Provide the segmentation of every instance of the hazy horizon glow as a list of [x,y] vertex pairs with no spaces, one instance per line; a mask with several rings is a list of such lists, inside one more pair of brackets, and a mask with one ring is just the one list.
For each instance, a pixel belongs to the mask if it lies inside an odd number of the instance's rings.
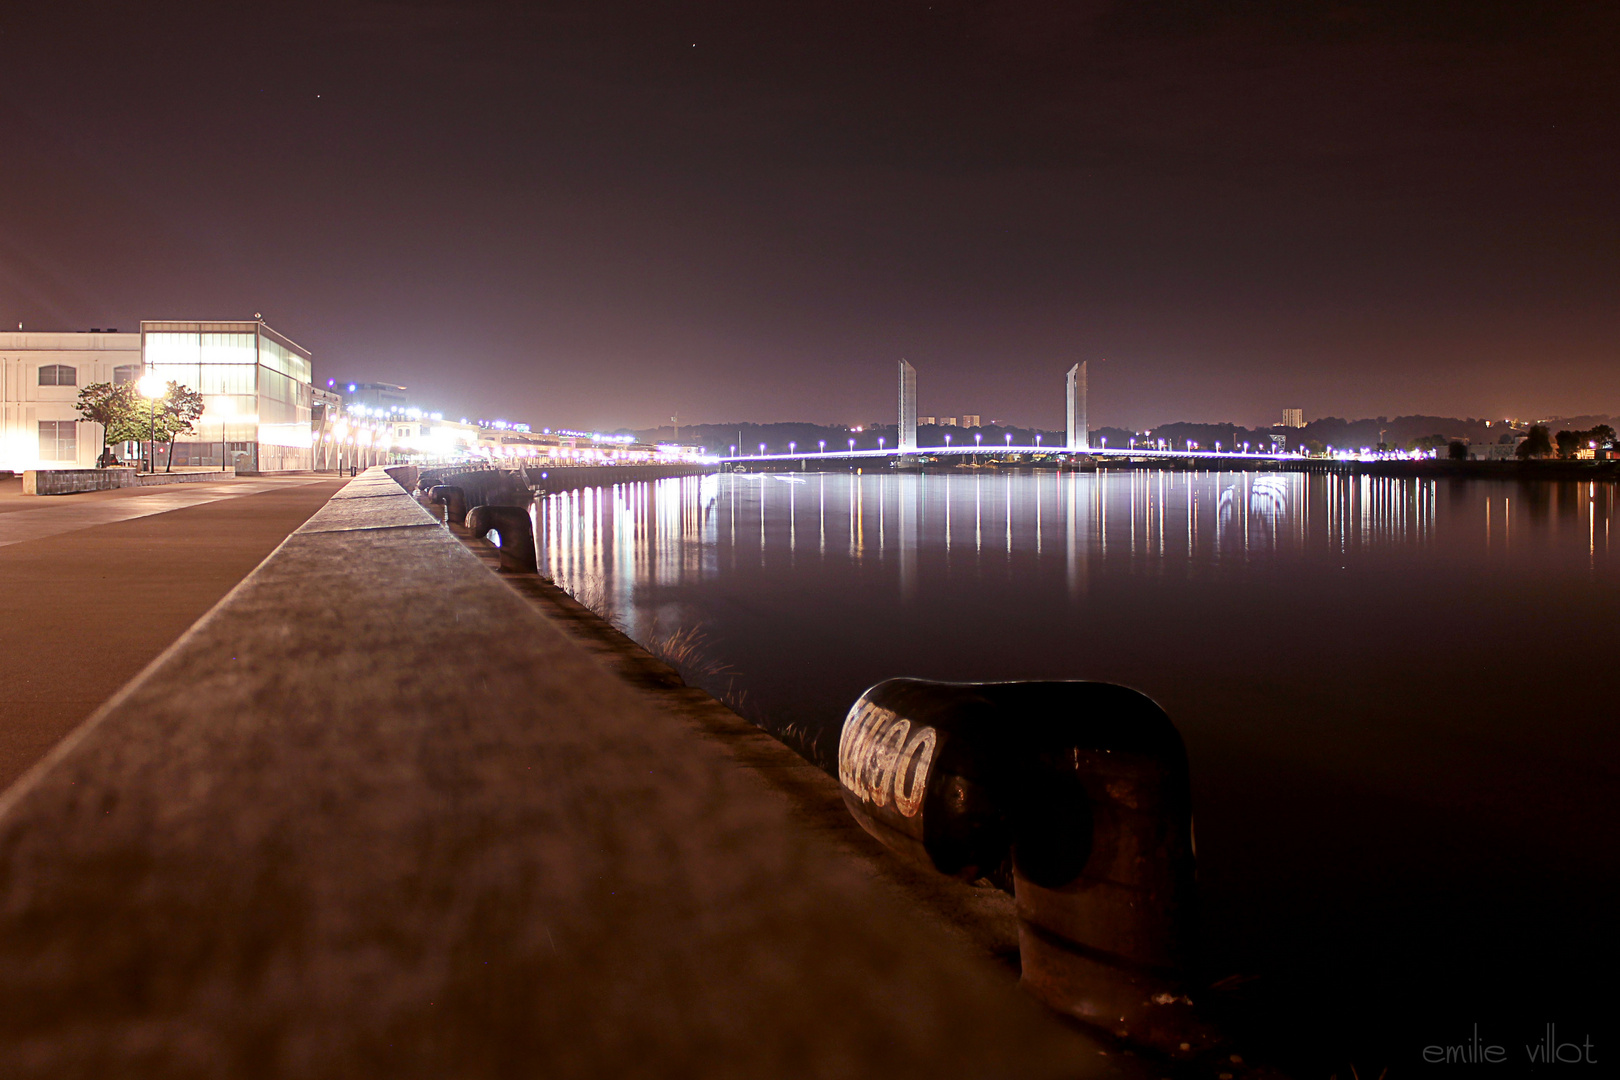
[[0,126],[17,167],[0,174],[0,318],[42,329],[133,328],[140,318],[244,318],[256,313],[315,353],[319,376],[405,384],[424,407],[598,430],[747,419],[863,424],[892,416],[895,360],[917,366],[920,412],[1062,428],[1064,370],[1089,360],[1093,425],[1142,428],[1174,420],[1271,424],[1290,405],[1316,417],[1620,414],[1620,237],[1611,186],[1620,154],[1620,13],[1596,2],[1513,8],[1395,2],[1226,5],[1200,2],[723,4],[301,3],[234,13],[67,3],[9,13],[10,76]]

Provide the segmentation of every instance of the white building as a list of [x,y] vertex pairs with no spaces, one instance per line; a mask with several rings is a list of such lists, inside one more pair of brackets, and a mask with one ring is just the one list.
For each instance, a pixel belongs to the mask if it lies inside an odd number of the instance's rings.
[[981,414],[964,414],[961,419],[961,426],[968,428],[976,428],[981,426]]
[[1303,416],[1303,410],[1298,408],[1284,408],[1282,412],[1282,421],[1280,426],[1288,428],[1300,429],[1305,427],[1305,422]]
[[87,332],[0,332],[0,470],[93,468],[102,448],[102,432],[97,425],[80,421],[75,407],[80,388],[95,382],[120,383],[137,381],[142,373],[141,334],[94,330]]

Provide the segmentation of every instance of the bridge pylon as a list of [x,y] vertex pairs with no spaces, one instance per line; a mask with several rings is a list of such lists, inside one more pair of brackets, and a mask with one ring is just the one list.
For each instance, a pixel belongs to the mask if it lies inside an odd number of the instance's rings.
[[914,452],[917,448],[916,372],[914,367],[902,359],[899,363],[899,388],[898,449],[903,452]]
[[1066,449],[1073,451],[1089,450],[1087,362],[1079,362],[1068,370],[1066,380],[1067,427],[1066,434]]

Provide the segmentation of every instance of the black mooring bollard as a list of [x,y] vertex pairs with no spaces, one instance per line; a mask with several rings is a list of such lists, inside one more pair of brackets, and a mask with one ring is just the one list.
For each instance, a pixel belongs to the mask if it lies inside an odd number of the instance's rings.
[[468,510],[465,492],[461,487],[452,485],[436,485],[429,492],[429,503],[445,506],[448,521],[457,525],[463,525]]
[[1194,954],[1194,863],[1188,768],[1181,738],[1165,713],[1146,696],[1116,685],[1082,682],[956,684],[894,678],[872,687],[854,704],[843,725],[837,764],[845,801],[863,828],[906,858],[955,877],[989,879],[1015,892],[1023,985],[1049,1006],[1125,1038],[1174,1053],[1204,1049],[1218,1042],[1215,1032],[1195,1016],[1186,988]]
[[536,551],[533,538],[533,529],[528,510],[519,507],[485,505],[472,508],[466,516],[467,527],[475,538],[481,538],[493,531],[498,534],[501,569],[532,573],[536,571]]

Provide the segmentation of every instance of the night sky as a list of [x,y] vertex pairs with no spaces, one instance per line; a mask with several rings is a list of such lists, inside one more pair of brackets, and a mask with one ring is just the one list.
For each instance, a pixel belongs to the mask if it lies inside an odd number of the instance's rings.
[[733,420],[893,421],[896,358],[918,366],[921,411],[1061,427],[1063,370],[1090,359],[1094,425],[1142,426],[1174,419],[1273,422],[1287,405],[1308,415],[1509,415],[1620,412],[1620,4],[1606,3],[1178,2],[493,4],[324,2],[296,5],[83,4],[6,4],[0,18],[0,326],[135,329],[141,318],[250,318],[255,313],[316,353],[318,375],[399,382],[448,413],[590,428]]

